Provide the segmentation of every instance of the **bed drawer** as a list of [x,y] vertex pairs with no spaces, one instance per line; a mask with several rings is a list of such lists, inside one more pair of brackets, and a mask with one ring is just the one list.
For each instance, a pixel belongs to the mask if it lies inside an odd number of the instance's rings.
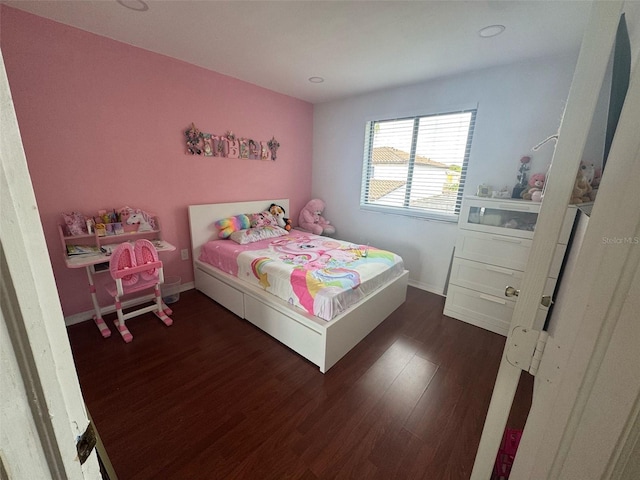
[[241,318],[245,318],[244,303],[244,297],[243,293],[208,273],[197,267],[195,269],[195,284],[196,288]]
[[[503,297],[506,286],[511,286],[519,290],[524,273],[520,271],[459,258],[455,258],[452,265],[450,283],[491,295],[499,297]],[[548,278],[544,290],[544,295],[552,295],[557,281],[553,278]]]
[[321,334],[314,330],[290,317],[283,319],[283,313],[250,295],[245,295],[245,318],[252,323],[290,348],[304,356],[312,362],[318,365],[322,365],[324,358],[324,342]]
[[[506,336],[508,332],[516,302],[504,297],[493,296],[455,285],[450,285],[448,290],[444,313],[449,316]],[[543,307],[539,307],[537,316],[537,320],[543,323],[548,310]]]

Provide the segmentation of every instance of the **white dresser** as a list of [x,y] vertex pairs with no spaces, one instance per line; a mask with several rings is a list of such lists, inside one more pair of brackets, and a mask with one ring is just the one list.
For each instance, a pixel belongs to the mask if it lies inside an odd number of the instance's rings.
[[[506,297],[504,292],[507,285],[519,289],[529,253],[541,203],[520,200],[465,197],[459,220],[458,233],[447,291],[444,314],[503,335],[507,335],[516,300]],[[555,288],[569,240],[576,212],[575,206],[570,205],[567,212],[544,293],[551,296]],[[539,315],[542,320],[546,317],[548,309],[540,305]]]

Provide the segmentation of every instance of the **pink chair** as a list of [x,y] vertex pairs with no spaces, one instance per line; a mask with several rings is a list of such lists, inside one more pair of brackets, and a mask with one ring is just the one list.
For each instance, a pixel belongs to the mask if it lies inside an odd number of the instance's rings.
[[[133,245],[127,242],[120,245],[115,249],[111,257],[109,269],[114,282],[108,283],[105,287],[107,291],[115,300],[115,306],[118,318],[113,322],[126,343],[130,343],[133,338],[125,323],[127,319],[150,312],[154,313],[167,326],[172,325],[173,321],[168,315],[172,312],[163,303],[161,298],[160,285],[164,283],[163,264],[158,259],[157,251],[151,242],[145,239],[140,239]],[[122,307],[122,297],[131,294],[144,292],[146,290],[153,290],[154,294],[153,305],[148,306],[124,313]]]

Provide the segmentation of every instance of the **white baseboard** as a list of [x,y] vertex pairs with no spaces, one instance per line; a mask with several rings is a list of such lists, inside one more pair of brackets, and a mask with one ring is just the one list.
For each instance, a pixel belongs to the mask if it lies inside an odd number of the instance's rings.
[[432,293],[441,296],[445,296],[442,287],[423,283],[424,282],[418,282],[409,280],[408,284],[413,287]]
[[[65,317],[65,325],[69,326],[93,319],[95,313],[94,310],[81,312],[67,317]],[[127,301],[122,303],[124,308],[128,308],[135,305],[153,300],[153,294],[148,294],[148,295]],[[180,285],[180,293],[189,290],[196,288],[194,282],[188,282]],[[103,314],[109,314],[115,312],[115,305],[110,305],[101,309]]]
[[[69,326],[93,319],[94,313],[93,309],[65,317],[65,325]],[[410,280],[408,283],[411,286],[444,297],[442,288],[436,286]],[[154,297],[150,293],[149,295],[124,302],[122,307],[127,308],[144,302],[149,301]],[[188,282],[181,285],[180,290],[182,292],[196,288],[194,282]],[[115,306],[113,305],[102,308],[102,313],[106,315],[115,312]]]

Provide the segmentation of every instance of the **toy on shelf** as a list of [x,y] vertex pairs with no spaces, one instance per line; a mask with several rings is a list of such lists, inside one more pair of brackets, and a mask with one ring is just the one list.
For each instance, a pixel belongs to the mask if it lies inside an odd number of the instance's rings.
[[506,186],[500,190],[496,190],[492,191],[491,196],[493,198],[503,199],[507,199],[511,198],[511,192],[510,192],[508,187]]
[[591,201],[595,201],[598,191],[600,183],[602,176],[602,169],[600,168],[595,169],[595,170],[593,179],[591,183],[592,190],[589,195]]
[[140,209],[136,209],[126,206],[119,209],[119,215],[122,223],[128,226],[125,230],[132,229],[136,230],[139,232],[151,231],[155,229],[155,221],[152,214]]
[[128,217],[127,224],[131,225],[135,224],[139,224],[138,232],[152,231],[153,227],[150,221],[151,219],[149,215],[141,211],[137,211]]
[[586,164],[582,161],[578,170],[571,197],[570,204],[578,204],[592,201],[591,196],[592,190],[591,183],[595,175],[595,169],[593,164]]
[[521,193],[521,197],[525,200],[530,200],[538,202],[542,201],[542,193],[546,177],[544,173],[538,173],[531,175],[528,184],[528,188]]
[[322,215],[325,208],[325,203],[320,199],[311,199],[301,211],[299,217],[299,227],[304,230],[319,235],[330,235],[335,233],[335,228]]

